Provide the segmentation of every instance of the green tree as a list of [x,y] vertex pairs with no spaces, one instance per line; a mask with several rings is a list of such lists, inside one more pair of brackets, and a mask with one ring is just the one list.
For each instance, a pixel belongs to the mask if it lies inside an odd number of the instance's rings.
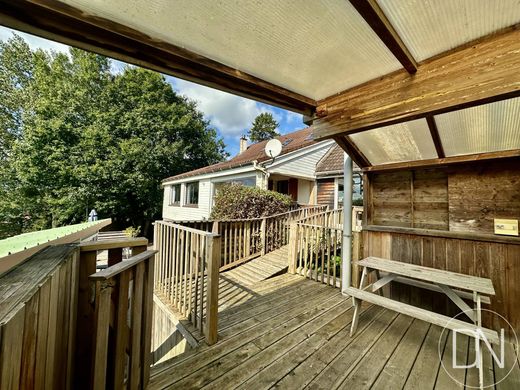
[[0,47],[0,76],[8,75],[5,92],[0,102],[1,130],[7,141],[1,143],[4,158],[0,160],[0,238],[30,230],[59,226],[84,220],[86,211],[95,207],[101,217],[111,217],[119,227],[141,226],[146,235],[151,221],[161,216],[162,200],[161,180],[166,177],[220,161],[226,157],[223,142],[198,110],[195,103],[177,94],[163,76],[157,73],[130,66],[117,75],[110,72],[111,62],[105,57],[74,49],[67,53],[31,52],[22,39],[15,37]]
[[275,137],[281,135],[275,130],[278,128],[279,124],[274,118],[271,113],[260,113],[255,119],[252,124],[251,128],[248,132],[248,137],[251,142],[258,142],[271,139]]

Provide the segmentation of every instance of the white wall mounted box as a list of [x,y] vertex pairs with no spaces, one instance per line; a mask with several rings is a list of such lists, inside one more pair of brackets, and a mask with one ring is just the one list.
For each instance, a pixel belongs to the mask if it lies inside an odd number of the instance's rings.
[[518,220],[510,219],[494,219],[494,228],[495,234],[506,235],[517,236],[519,235],[518,224]]

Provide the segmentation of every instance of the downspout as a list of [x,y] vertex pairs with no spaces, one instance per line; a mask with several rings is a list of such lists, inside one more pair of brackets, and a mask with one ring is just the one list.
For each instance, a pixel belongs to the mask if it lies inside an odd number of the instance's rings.
[[260,166],[257,162],[258,161],[253,161],[253,165],[256,170],[258,170],[264,174],[265,180],[265,189],[269,188],[268,187],[268,181],[270,174],[267,170],[267,169]]
[[352,202],[353,188],[352,184],[353,180],[353,168],[352,159],[344,152],[344,192],[343,207],[344,211],[343,228],[342,255],[342,292],[344,293],[346,289],[351,287],[351,276],[352,244]]

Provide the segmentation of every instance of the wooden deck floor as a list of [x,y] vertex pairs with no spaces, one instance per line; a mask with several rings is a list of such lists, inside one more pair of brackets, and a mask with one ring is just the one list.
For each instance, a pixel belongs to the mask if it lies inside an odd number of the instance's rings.
[[[451,333],[442,332],[441,328],[374,306],[364,305],[357,333],[353,337],[349,337],[349,327],[353,312],[351,300],[342,296],[337,289],[296,276],[285,274],[253,285],[246,290],[235,291],[242,298],[221,308],[219,320],[219,342],[211,347],[204,344],[192,351],[153,368],[150,388],[195,389],[263,389],[271,388],[294,389],[306,388],[319,389],[453,389],[479,385],[477,369],[449,369],[450,375],[441,365],[439,350],[446,367],[451,367]],[[507,361],[515,363],[513,371],[495,389],[520,389],[520,369],[513,349],[509,344],[506,349]],[[489,354],[485,354],[485,383],[498,382],[506,372],[493,364]],[[457,354],[459,363],[472,360],[473,343],[469,343],[467,338],[460,338]]]
[[288,255],[288,246],[284,246],[263,256],[259,257],[223,273],[227,277],[232,280],[239,282],[244,285],[251,285],[267,279],[275,275],[277,275],[286,271],[288,267],[287,261]]

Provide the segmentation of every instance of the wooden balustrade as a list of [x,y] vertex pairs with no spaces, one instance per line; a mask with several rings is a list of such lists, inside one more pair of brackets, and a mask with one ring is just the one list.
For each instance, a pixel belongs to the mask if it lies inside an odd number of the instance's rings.
[[[342,255],[343,233],[342,216],[343,210],[332,210],[305,218],[291,223],[288,255],[289,263],[288,272],[301,275],[318,282],[341,288]],[[362,235],[354,230],[352,234],[352,285],[357,286],[359,278],[359,273],[355,262],[362,258]],[[315,225],[308,222],[315,222]]]
[[95,307],[94,316],[93,340],[92,388],[97,389],[111,388],[116,389],[128,388],[133,389],[139,388],[144,389],[148,383],[151,357],[151,338],[153,299],[154,256],[157,251],[145,251],[115,265],[89,276],[89,280],[94,283],[94,303]]
[[156,260],[156,274],[154,282],[156,292],[164,300],[170,303],[181,315],[189,320],[197,328],[204,333],[207,343],[212,344],[217,341],[218,299],[219,270],[221,262],[221,239],[220,235],[162,221],[156,221],[154,229],[154,241],[158,254]]

